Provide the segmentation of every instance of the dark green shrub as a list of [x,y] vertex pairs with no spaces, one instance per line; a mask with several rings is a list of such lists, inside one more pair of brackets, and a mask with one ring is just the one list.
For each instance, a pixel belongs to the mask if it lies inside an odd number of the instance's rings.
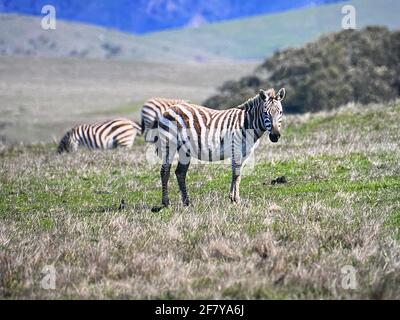
[[321,110],[330,110],[352,101],[364,103],[387,101],[400,96],[400,31],[390,32],[387,28],[372,26],[359,31],[348,30],[323,36],[316,41],[308,44],[298,50],[292,48],[277,52],[260,65],[256,72],[260,74],[268,74],[264,78],[258,75],[248,76],[237,81],[229,81],[220,88],[220,93],[208,99],[204,105],[216,108],[226,108],[238,105],[256,93],[261,88],[273,87],[277,89],[284,86],[287,90],[287,96],[285,106],[287,112],[313,112]]

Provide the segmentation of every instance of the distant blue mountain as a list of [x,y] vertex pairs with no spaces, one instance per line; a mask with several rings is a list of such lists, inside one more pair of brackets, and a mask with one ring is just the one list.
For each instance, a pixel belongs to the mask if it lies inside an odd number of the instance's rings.
[[13,13],[40,16],[42,6],[50,4],[56,8],[57,18],[102,26],[127,32],[139,34],[173,28],[190,27],[196,27],[204,24],[242,17],[266,14],[299,8],[343,1],[344,0],[249,0],[245,1],[239,0],[204,0],[200,1],[186,0],[82,0],[0,0],[0,12]]

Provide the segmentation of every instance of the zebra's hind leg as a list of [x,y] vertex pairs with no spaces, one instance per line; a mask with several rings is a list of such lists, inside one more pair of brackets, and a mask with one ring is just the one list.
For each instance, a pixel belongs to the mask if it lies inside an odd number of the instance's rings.
[[190,203],[186,188],[186,176],[190,163],[190,162],[181,163],[179,160],[175,173],[177,178],[177,179],[182,199],[183,204],[187,207]]
[[169,163],[165,163],[163,164],[162,164],[160,173],[161,177],[162,187],[162,205],[165,207],[169,206],[168,187],[168,183],[170,175],[171,164]]
[[168,187],[168,183],[170,175],[170,171],[172,162],[176,153],[176,148],[175,144],[170,144],[170,140],[167,136],[163,136],[160,142],[159,155],[162,159],[162,164],[160,172],[161,177],[162,189],[162,208],[153,208],[152,212],[153,211],[158,211],[165,207],[169,207]]
[[162,205],[160,206],[156,206],[152,207],[151,211],[154,212],[158,212],[162,210],[164,208],[169,206],[168,185],[168,183],[170,175],[171,164],[169,163],[165,163],[163,164],[162,164],[160,172],[162,185]]

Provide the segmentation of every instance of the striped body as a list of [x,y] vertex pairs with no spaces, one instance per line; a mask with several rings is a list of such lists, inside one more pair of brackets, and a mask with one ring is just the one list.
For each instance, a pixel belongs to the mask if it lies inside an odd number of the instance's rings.
[[[201,106],[186,103],[182,103],[172,107],[164,113],[160,120],[159,125],[160,136],[163,138],[161,141],[168,139],[168,148],[170,149],[175,147],[176,151],[189,155],[200,160],[211,162],[231,158],[233,146],[242,153],[242,157],[247,157],[255,146],[253,142],[263,135],[264,131],[260,130],[247,131],[244,124],[246,115],[243,109],[235,108],[219,111]],[[167,153],[163,153],[165,162],[171,162],[172,158],[166,159]],[[246,142],[248,142],[250,148],[246,148]],[[232,144],[235,139],[237,144]]]
[[145,141],[149,142],[153,142],[157,140],[157,131],[158,121],[164,112],[171,107],[176,104],[186,102],[183,100],[176,99],[158,98],[152,98],[147,100],[143,106],[141,112],[141,124]]
[[162,158],[163,162],[161,170],[161,176],[163,191],[162,205],[167,206],[169,202],[167,186],[171,164],[176,153],[178,153],[178,165],[176,173],[184,204],[190,203],[186,192],[185,176],[189,166],[191,157],[206,161],[216,161],[231,158],[232,168],[231,200],[235,202],[239,201],[240,170],[245,161],[259,143],[259,139],[268,131],[271,142],[277,142],[280,136],[280,128],[282,116],[282,108],[281,101],[284,97],[286,91],[282,88],[276,95],[274,89],[266,91],[261,90],[259,94],[238,107],[221,111],[186,103],[179,103],[165,111],[159,121],[159,139],[158,144],[159,154]]
[[82,124],[74,127],[67,132],[61,140],[58,147],[58,153],[75,151],[80,147],[85,147],[91,149],[112,149],[118,147],[131,147],[137,134],[141,132],[141,127],[133,121],[123,118],[118,118],[93,124]]

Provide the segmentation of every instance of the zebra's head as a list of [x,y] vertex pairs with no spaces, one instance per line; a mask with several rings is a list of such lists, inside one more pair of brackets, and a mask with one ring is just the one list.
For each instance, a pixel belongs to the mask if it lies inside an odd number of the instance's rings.
[[70,131],[68,131],[63,137],[60,142],[58,146],[57,151],[60,155],[61,154],[64,152],[69,152],[73,151],[72,136],[72,132]]
[[275,143],[279,140],[280,136],[280,130],[283,111],[281,103],[285,96],[285,89],[281,88],[276,94],[275,90],[271,88],[266,91],[261,89],[259,95],[263,102],[262,106],[263,110],[262,109],[263,122],[266,128],[269,133],[269,137],[271,141]]

